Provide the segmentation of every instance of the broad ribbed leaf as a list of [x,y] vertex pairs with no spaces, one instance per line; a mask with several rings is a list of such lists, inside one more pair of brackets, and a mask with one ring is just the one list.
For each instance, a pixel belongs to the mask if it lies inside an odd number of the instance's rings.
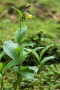
[[41,67],[48,61],[55,58],[54,56],[48,56],[50,57],[45,57],[40,63],[40,67]]
[[29,69],[30,68],[26,68],[20,72],[22,75],[29,79],[33,79],[34,77],[34,71]]
[[[33,79],[34,75],[34,71],[33,71],[32,67],[22,66],[20,66],[20,73],[21,75],[30,79]],[[18,66],[14,66],[13,68],[16,73],[18,73]],[[34,67],[35,69],[37,68],[35,67]]]
[[19,64],[20,62],[20,60],[13,60],[9,62],[4,68],[5,70],[11,67]]
[[38,67],[36,66],[28,66],[29,69],[32,70],[37,73],[38,71]]
[[50,46],[46,46],[40,53],[40,56],[39,61],[41,61],[42,57],[47,50],[52,46],[54,45],[48,45]]
[[18,58],[18,54],[16,50],[14,49],[18,47],[18,44],[17,43],[13,43],[13,42],[9,40],[10,41],[5,41],[3,45],[4,52],[13,59],[14,59]]
[[21,30],[17,30],[15,34],[16,40],[20,45],[20,41],[21,42],[23,38],[26,33],[27,29],[26,25],[25,27],[21,28]]

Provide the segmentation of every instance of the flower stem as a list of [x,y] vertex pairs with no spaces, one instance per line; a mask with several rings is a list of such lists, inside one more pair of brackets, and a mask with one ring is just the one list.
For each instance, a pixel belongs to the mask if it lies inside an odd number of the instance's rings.
[[21,18],[20,20],[20,32],[21,30]]

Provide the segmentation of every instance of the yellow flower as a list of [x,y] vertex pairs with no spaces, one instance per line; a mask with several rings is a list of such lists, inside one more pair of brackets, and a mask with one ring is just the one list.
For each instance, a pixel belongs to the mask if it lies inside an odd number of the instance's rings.
[[27,19],[31,19],[32,17],[32,15],[27,13],[26,12],[25,16]]
[[22,19],[31,19],[32,17],[32,15],[27,13],[28,12],[24,12],[23,15]]

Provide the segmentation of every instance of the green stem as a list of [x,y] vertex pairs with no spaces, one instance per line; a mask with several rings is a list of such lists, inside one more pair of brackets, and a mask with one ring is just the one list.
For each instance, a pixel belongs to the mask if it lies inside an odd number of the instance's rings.
[[17,90],[17,79],[13,85],[13,89],[16,90]]
[[[21,90],[21,86],[22,76],[20,73],[18,73],[18,78],[17,76],[18,82],[18,90]],[[19,67],[18,72],[21,72],[20,71],[20,64]]]
[[39,67],[40,73],[40,87],[41,85],[40,90],[42,90],[42,82],[41,84],[42,75],[41,71],[42,71],[41,67]]
[[[41,85],[41,70],[40,72],[40,87]],[[41,86],[40,89],[41,90]]]
[[22,79],[20,75],[20,78],[18,82],[19,82],[18,85],[18,90],[21,90],[21,83]]
[[20,32],[21,30],[21,18],[20,20]]
[[4,90],[3,79],[2,77],[1,88],[1,90]]

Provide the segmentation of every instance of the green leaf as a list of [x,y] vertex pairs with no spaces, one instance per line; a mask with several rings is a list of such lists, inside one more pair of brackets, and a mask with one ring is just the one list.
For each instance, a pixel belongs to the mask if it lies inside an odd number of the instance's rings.
[[32,54],[35,55],[36,59],[37,57],[38,63],[39,61],[39,56],[35,50],[32,50]]
[[29,79],[33,79],[34,77],[34,71],[29,69],[30,68],[26,68],[19,73],[23,74],[21,75],[24,76]]
[[36,66],[28,66],[29,69],[32,70],[37,73],[38,71],[38,67]]
[[8,69],[13,66],[18,65],[20,62],[20,60],[13,60],[9,62],[4,68],[4,70]]
[[18,71],[19,67],[17,66],[13,66],[14,71],[17,73],[18,73]]
[[25,46],[23,47],[28,46],[29,46],[33,47],[35,43],[31,42],[29,43],[23,43],[22,46]]
[[33,49],[34,51],[45,48],[43,47],[35,47],[37,48]]
[[39,61],[39,56],[36,51],[45,47],[38,47],[34,49],[25,49],[28,51],[34,55],[35,55],[36,59],[37,57],[38,63]]
[[3,67],[3,63],[0,62],[0,72],[2,72]]
[[13,7],[18,13],[20,16],[20,20],[22,18],[23,14],[20,10],[14,7]]
[[0,61],[2,58],[5,54],[5,52],[3,50],[2,53],[0,55]]
[[30,53],[31,53],[33,49],[28,48],[24,48],[24,50]]
[[11,42],[13,41],[7,40],[9,41],[5,41],[3,45],[4,52],[13,59],[14,59],[18,58],[18,54],[16,50],[14,49],[18,47],[18,44],[16,43]]
[[34,49],[31,49],[32,54],[35,55],[36,59],[37,57],[38,62],[40,62],[40,58],[36,51],[45,47],[38,47]]
[[20,46],[15,49],[18,53],[19,54],[24,47],[22,46]]
[[[34,75],[34,73],[33,68],[35,68],[37,71],[36,67],[35,67],[31,68],[33,67],[21,66],[20,67],[20,74],[25,77],[31,79],[33,79]],[[13,68],[16,73],[19,73],[18,70],[18,66],[14,66]]]
[[27,51],[23,49],[22,49],[19,56],[20,62],[21,65],[27,56],[28,54],[28,51]]
[[27,68],[27,66],[20,66],[20,70],[21,72]]
[[21,28],[21,32],[20,30],[17,30],[15,34],[16,40],[18,43],[19,45],[20,43],[23,39],[26,33],[27,29],[26,25],[25,27]]
[[41,61],[42,57],[47,50],[52,46],[54,45],[48,45],[50,46],[46,46],[40,53],[40,56],[39,61]]
[[56,58],[53,56],[48,56],[50,57],[45,57],[40,63],[40,69],[43,65],[44,66],[45,63],[50,60]]

